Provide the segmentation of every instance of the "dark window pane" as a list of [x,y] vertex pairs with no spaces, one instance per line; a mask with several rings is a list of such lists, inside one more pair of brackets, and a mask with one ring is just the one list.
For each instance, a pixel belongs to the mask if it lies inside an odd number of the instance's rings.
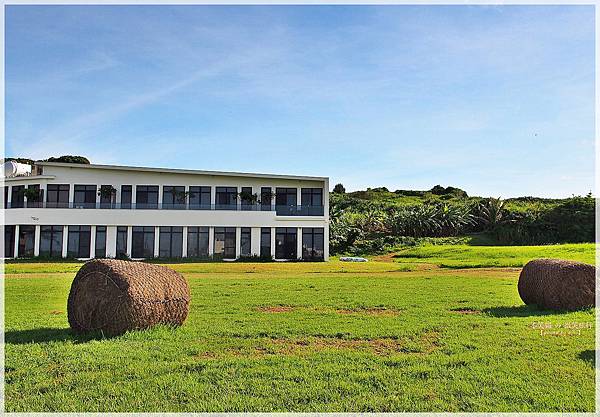
[[40,226],[40,256],[61,257],[62,255],[63,231],[63,226]]
[[302,206],[315,206],[319,207],[322,206],[322,189],[318,188],[302,188],[301,192],[302,194],[302,203],[301,201]]
[[141,227],[142,226],[132,227],[132,258],[150,258],[154,256],[154,248],[155,232],[154,227],[148,226]]
[[144,185],[137,185],[136,188],[136,209],[154,209],[158,208],[158,194],[159,188],[158,186]]
[[302,258],[309,260],[322,260],[324,257],[324,228],[302,228]]
[[15,232],[15,225],[4,225],[5,251],[5,257],[9,258],[14,257]]
[[182,253],[183,227],[160,227],[159,246],[159,256],[165,258],[174,258],[181,257]]
[[269,228],[261,228],[261,239],[260,252],[260,256],[264,258],[270,258],[272,257],[271,250],[271,229]]
[[91,226],[68,226],[68,236],[67,255],[71,257],[82,258],[90,258],[91,231]]
[[163,196],[162,207],[165,209],[181,209],[185,208],[186,199],[185,188],[184,186],[163,186]]
[[276,234],[275,257],[278,259],[297,259],[297,232],[296,228],[276,228]]
[[106,257],[106,233],[107,229],[106,226],[96,226],[96,232],[95,255],[96,258],[102,258]]
[[121,208],[131,208],[132,198],[132,186],[130,185],[122,185],[121,188]]
[[116,200],[116,189],[111,185],[101,185],[99,193],[100,195],[100,208],[113,208]]
[[126,256],[127,252],[128,226],[120,226],[117,228],[116,251],[116,257],[122,257]]
[[261,198],[260,196],[261,210],[264,211],[270,211],[273,201],[273,196],[272,189],[269,187],[262,187],[261,190]]
[[189,201],[190,209],[203,209],[207,210],[211,208],[211,187],[207,186],[190,186],[189,189]]
[[56,208],[67,208],[69,205],[69,196],[70,184],[48,184],[46,194],[47,207]]
[[237,207],[237,187],[216,187],[216,208],[222,210],[235,210]]
[[28,188],[27,193],[27,207],[34,208],[42,206],[43,198],[43,190],[40,190],[40,184],[32,184],[27,187]]
[[187,257],[194,257],[207,258],[208,256],[209,232],[208,227],[188,227],[188,240]]
[[236,227],[215,227],[214,246],[214,253],[215,257],[219,258],[230,259],[235,259],[236,252],[235,248],[236,232]]
[[97,189],[95,185],[74,185],[74,207],[79,208],[95,208],[96,200]]
[[241,228],[241,245],[240,252],[241,256],[250,256],[251,254],[251,228]]
[[25,186],[21,185],[22,186],[14,186],[13,184],[12,188],[11,197],[11,207],[14,208],[20,208],[24,207],[25,190]]
[[32,257],[34,254],[34,244],[35,230],[35,226],[27,226],[21,225],[19,228],[19,238],[18,257]]

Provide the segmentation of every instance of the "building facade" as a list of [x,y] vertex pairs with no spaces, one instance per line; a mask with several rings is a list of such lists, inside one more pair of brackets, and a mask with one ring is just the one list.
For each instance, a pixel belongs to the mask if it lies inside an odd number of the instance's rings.
[[135,167],[38,162],[32,169],[32,174],[5,178],[4,191],[5,216],[4,229],[5,258],[42,256],[87,259],[95,257],[166,258],[188,257],[226,260],[247,257],[272,258],[276,260],[327,260],[329,253],[329,178]]

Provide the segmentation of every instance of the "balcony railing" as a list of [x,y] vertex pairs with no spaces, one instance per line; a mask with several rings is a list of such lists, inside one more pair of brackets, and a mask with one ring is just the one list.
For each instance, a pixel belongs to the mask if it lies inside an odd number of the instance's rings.
[[278,216],[324,216],[324,206],[310,206],[282,205],[270,206],[259,204],[208,204],[204,205],[200,204],[144,203],[87,203],[71,202],[67,203],[45,202],[20,202],[13,204],[8,202],[7,209],[24,208],[48,208],[71,209],[113,209],[136,210],[201,210],[224,211],[275,211]]

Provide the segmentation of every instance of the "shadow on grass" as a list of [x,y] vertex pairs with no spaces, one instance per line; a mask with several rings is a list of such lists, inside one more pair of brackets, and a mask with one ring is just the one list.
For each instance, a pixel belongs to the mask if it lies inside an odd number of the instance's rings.
[[593,366],[595,367],[595,350],[586,350],[584,351],[583,351],[578,355],[580,359],[586,362],[588,362]]
[[567,311],[563,311],[539,309],[534,305],[523,305],[519,306],[511,306],[484,308],[482,312],[494,317],[506,318],[509,317],[521,317],[540,316],[555,315],[559,314],[570,313]]
[[70,328],[37,328],[39,329],[21,330],[10,330],[5,332],[5,344],[12,344],[46,343],[55,342],[64,342],[69,341],[76,344],[88,342],[92,340],[98,340],[106,338],[99,332],[93,332],[85,334],[80,334],[74,333]]

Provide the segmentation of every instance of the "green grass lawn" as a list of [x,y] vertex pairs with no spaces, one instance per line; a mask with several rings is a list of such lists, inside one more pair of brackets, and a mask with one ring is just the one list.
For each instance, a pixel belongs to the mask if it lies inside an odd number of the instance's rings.
[[394,259],[400,262],[417,263],[428,263],[448,268],[510,267],[522,267],[530,260],[536,258],[557,258],[573,260],[591,264],[595,264],[595,244],[591,243],[584,244],[571,244],[536,246],[479,246],[457,245],[427,245],[404,249],[395,254]]
[[[442,265],[462,261],[454,246],[411,249],[412,257],[394,258],[403,262],[374,261],[362,264],[330,263],[210,263],[169,265],[185,274],[192,291],[191,312],[185,324],[178,329],[156,328],[110,339],[76,336],[69,332],[66,316],[66,297],[78,263],[18,263],[6,265],[5,286],[5,403],[7,411],[176,411],[538,411],[594,411],[594,309],[559,314],[524,306],[517,293],[518,268],[423,268],[422,262]],[[593,261],[594,246],[563,245],[542,251],[553,257]],[[540,249],[513,248],[493,258],[501,265],[522,265],[529,256],[540,256]],[[468,266],[483,265],[495,253],[478,251],[463,256]],[[552,327],[541,333],[540,325]]]

